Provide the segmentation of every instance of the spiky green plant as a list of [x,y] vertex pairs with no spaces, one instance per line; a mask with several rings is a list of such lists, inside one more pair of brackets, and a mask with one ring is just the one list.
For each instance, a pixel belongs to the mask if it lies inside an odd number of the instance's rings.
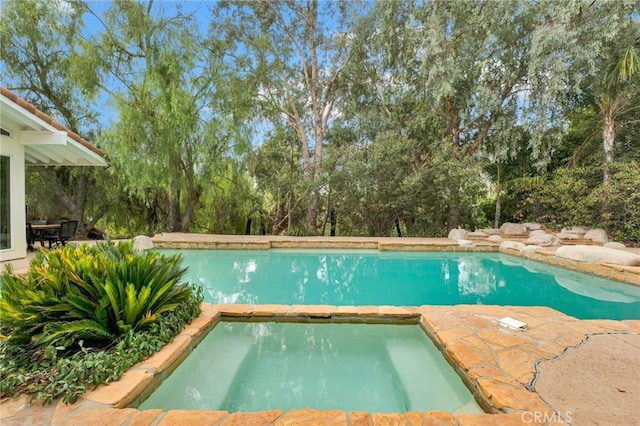
[[189,298],[192,291],[191,285],[180,282],[187,269],[180,266],[183,258],[179,255],[167,256],[155,251],[136,251],[130,242],[115,244],[109,241],[94,245],[65,246],[54,250],[41,252],[32,262],[27,276],[19,276],[9,269],[0,276],[0,326],[9,344],[49,345],[68,346],[80,340],[99,346],[105,346],[127,331],[141,329],[156,321],[160,314],[174,309]]

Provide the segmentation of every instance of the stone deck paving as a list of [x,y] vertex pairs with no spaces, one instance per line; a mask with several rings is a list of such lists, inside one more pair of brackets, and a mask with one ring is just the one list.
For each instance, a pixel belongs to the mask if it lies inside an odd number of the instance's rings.
[[[184,425],[325,425],[486,425],[565,424],[567,408],[576,406],[577,392],[565,392],[560,396],[536,391],[537,382],[545,387],[545,373],[562,385],[575,383],[577,374],[591,386],[592,393],[597,393],[603,383],[616,383],[615,370],[579,369],[565,375],[562,367],[552,366],[568,354],[590,348],[590,355],[604,363],[613,339],[637,342],[640,335],[640,321],[578,320],[546,307],[461,306],[387,307],[374,305],[368,307],[303,305],[204,305],[202,315],[158,353],[127,371],[121,380],[88,392],[75,404],[67,405],[58,400],[44,408],[38,403],[28,404],[26,396],[0,403],[0,425]],[[254,320],[360,322],[417,322],[440,347],[444,355],[457,370],[488,414],[455,414],[440,412],[377,413],[311,410],[306,409],[284,412],[278,409],[257,413],[230,413],[222,411],[152,410],[141,411],[127,407],[137,402],[184,359],[212,326],[222,318],[242,317]],[[423,251],[499,251],[496,244],[475,241],[476,247],[461,247],[449,239],[397,238],[256,237],[183,234],[163,234],[153,238],[158,248],[268,249],[273,248],[336,248]],[[623,267],[601,263],[567,261],[554,257],[554,248],[547,248],[528,254],[508,249],[504,253],[633,284],[640,285],[640,267]],[[611,399],[611,410],[636,413],[640,390],[633,388],[632,397]],[[527,331],[517,331],[499,327],[497,319],[509,316],[528,323]],[[599,418],[595,407],[583,404],[572,418],[582,421]],[[640,358],[637,351],[630,356],[632,371],[639,372]]]
[[[470,305],[405,307],[368,306],[364,307],[312,305],[217,305],[203,304],[202,314],[171,342],[153,356],[131,368],[120,380],[87,392],[76,404],[68,405],[59,400],[44,408],[38,402],[30,405],[24,396],[14,400],[4,401],[0,406],[0,424],[7,425],[185,425],[374,425],[508,425],[531,424],[535,416],[549,420],[540,424],[564,424],[554,400],[542,398],[533,385],[541,361],[558,359],[569,348],[579,348],[591,336],[626,336],[635,342],[640,334],[640,321],[578,320],[549,308],[533,307],[474,306]],[[284,412],[276,407],[271,411],[252,413],[229,413],[224,411],[152,410],[140,411],[129,406],[134,405],[184,359],[214,325],[222,319],[240,319],[252,320],[399,323],[419,323],[425,331],[441,348],[444,355],[457,370],[487,414],[458,414],[435,412],[375,413],[304,409]],[[524,331],[508,329],[500,326],[496,320],[505,316],[511,316],[527,323],[528,329]],[[635,408],[615,406],[616,410]],[[581,374],[600,374],[597,370]],[[560,380],[571,381],[571,376]]]

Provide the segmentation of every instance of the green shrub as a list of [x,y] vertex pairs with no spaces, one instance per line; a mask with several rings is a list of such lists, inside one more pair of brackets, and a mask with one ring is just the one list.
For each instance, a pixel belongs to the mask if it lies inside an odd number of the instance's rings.
[[629,245],[640,246],[640,163],[635,161],[613,163],[610,169],[611,177],[607,186],[599,186],[593,191],[591,198],[597,200],[601,207],[601,214],[593,220],[598,226],[607,229],[617,241],[623,241]]
[[118,337],[132,330],[141,330],[151,325],[163,313],[171,311],[189,299],[192,293],[191,285],[179,283],[187,269],[181,267],[181,255],[165,256],[156,251],[134,251],[132,243],[114,244],[108,241],[94,245],[66,246],[55,250],[44,251],[33,260],[26,276],[16,275],[10,270],[0,275],[0,327],[8,345],[57,346],[68,347],[81,341],[93,347],[104,347],[110,344]]
[[72,403],[88,389],[119,379],[123,373],[136,363],[156,352],[199,315],[202,299],[202,288],[198,287],[189,293],[187,300],[170,312],[166,312],[144,330],[140,331],[130,330],[112,342],[108,349],[94,349],[86,347],[83,341],[78,341],[78,351],[69,351],[59,347],[49,346],[47,348],[13,345],[0,340],[0,397],[4,398],[22,393],[30,394],[45,404],[62,395],[66,403]]
[[640,163],[632,159],[631,161],[612,163],[610,167],[611,178],[606,186],[602,184],[602,170],[591,167],[557,170],[549,181],[539,186],[528,195],[522,205],[522,210],[526,212],[525,219],[558,226],[582,225],[604,228],[618,241],[631,245],[640,245],[640,173]]
[[530,220],[542,223],[555,223],[563,226],[580,225],[593,226],[593,218],[598,209],[590,195],[594,187],[601,183],[601,175],[590,168],[575,168],[571,169],[557,169],[550,180],[534,188],[524,199],[522,209],[525,214],[523,220]]

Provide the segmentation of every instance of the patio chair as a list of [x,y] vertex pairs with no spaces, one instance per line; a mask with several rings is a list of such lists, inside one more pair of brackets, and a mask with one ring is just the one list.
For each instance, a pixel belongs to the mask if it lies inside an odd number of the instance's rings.
[[[57,242],[59,238],[60,232],[60,228],[56,229],[48,229],[40,230],[40,234],[39,237],[42,248],[45,244],[45,240],[49,242],[49,249],[51,249],[53,244]],[[62,225],[60,224],[66,220],[58,219],[48,220],[46,222],[47,225]]]
[[74,237],[77,228],[78,222],[77,220],[71,220],[67,221],[60,221],[60,229],[48,230],[47,234],[43,235],[43,239],[47,241],[50,249],[55,245],[60,245],[64,246],[66,242]]
[[40,235],[41,243],[43,247],[46,240],[48,243],[48,248],[51,249],[53,245],[57,245],[60,237],[60,228],[56,229],[50,229],[42,230]]
[[[34,250],[35,241],[40,241],[41,246],[44,247],[44,241],[42,237],[43,232],[42,231],[37,229],[33,229],[33,225],[44,225],[48,222],[45,220],[31,220],[26,223],[30,226],[33,238],[32,243],[30,247],[31,250]],[[28,247],[29,249],[29,244]]]
[[61,223],[59,243],[64,246],[66,241],[74,238],[77,229],[78,221],[76,220],[68,220],[70,221],[65,221]]
[[27,222],[26,225],[26,232],[27,248],[30,252],[34,250],[35,238],[36,236],[31,223]]

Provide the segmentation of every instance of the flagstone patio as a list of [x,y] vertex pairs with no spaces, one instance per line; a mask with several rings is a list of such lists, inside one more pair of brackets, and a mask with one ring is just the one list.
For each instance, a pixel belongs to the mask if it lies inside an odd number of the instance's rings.
[[[633,424],[640,404],[640,320],[579,320],[546,307],[484,306],[480,305],[401,307],[389,306],[258,305],[204,305],[201,315],[170,343],[150,358],[134,366],[118,381],[87,392],[72,406],[57,401],[43,408],[39,402],[28,403],[26,395],[0,403],[0,422],[3,426],[28,424],[37,425],[231,425],[466,425],[575,424]],[[456,414],[441,412],[373,413],[306,409],[284,412],[276,407],[270,411],[255,413],[229,413],[225,411],[147,410],[132,408],[184,359],[218,321],[229,318],[271,321],[299,321],[395,323],[417,323],[436,344],[476,397],[487,414]],[[289,237],[231,237],[166,234],[154,239],[157,247],[188,248],[253,248],[296,247],[367,248],[399,250],[497,251],[496,244],[482,243],[470,248],[457,246],[447,239],[394,239],[338,238],[333,239],[303,238],[294,246]],[[640,284],[640,268],[575,262],[564,264],[555,257],[551,249],[529,253],[508,253],[611,278],[615,270],[617,280]],[[503,328],[497,320],[506,316],[525,322],[528,326],[525,331]]]
[[[599,407],[572,400],[574,393],[552,394],[538,392],[535,383],[544,383],[545,375],[554,378],[551,387],[570,386],[579,377],[591,384],[591,393],[598,393],[598,383],[614,383],[621,389],[620,398],[610,395],[611,414],[632,413],[640,400],[640,392],[637,374],[640,361],[638,357],[628,367],[605,371],[608,376],[602,377],[603,371],[572,369],[545,364],[589,348],[591,358],[607,353],[612,341],[628,340],[637,354],[640,331],[640,321],[578,320],[546,307],[512,307],[492,306],[350,307],[293,305],[204,305],[201,315],[169,344],[153,356],[131,368],[120,380],[88,392],[75,404],[67,405],[59,401],[47,407],[28,404],[25,396],[0,404],[0,419],[3,425],[33,424],[38,425],[102,425],[123,424],[136,425],[169,424],[212,425],[295,425],[323,424],[346,425],[510,425],[533,423],[533,418],[546,419],[542,424],[561,424],[576,418],[588,419],[601,414]],[[230,413],[222,411],[154,410],[141,411],[127,407],[135,404],[186,356],[219,320],[240,317],[253,320],[279,321],[372,322],[397,323],[416,322],[440,346],[444,355],[457,370],[488,414],[455,414],[439,412],[375,413],[313,410],[307,409],[283,412],[276,407],[271,411],[255,413]],[[508,315],[527,323],[529,327],[523,331],[501,327],[497,320]],[[622,416],[617,424],[630,424],[629,417]],[[580,411],[570,411],[566,407],[580,407]]]

